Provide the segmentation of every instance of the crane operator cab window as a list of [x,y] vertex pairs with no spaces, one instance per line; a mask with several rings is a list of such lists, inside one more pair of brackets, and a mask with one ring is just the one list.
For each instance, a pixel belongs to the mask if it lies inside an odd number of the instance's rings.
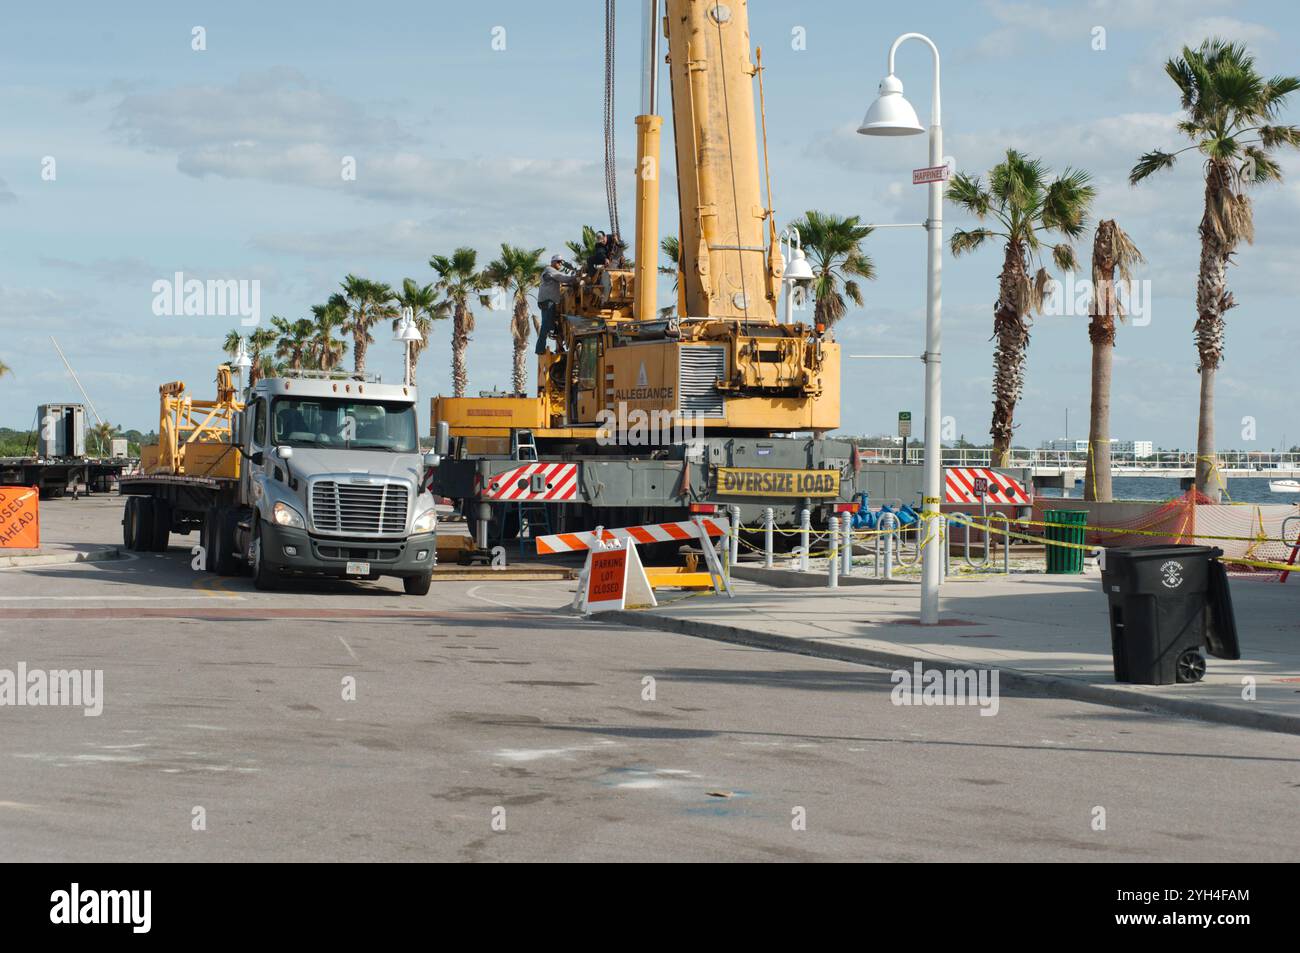
[[275,400],[272,411],[273,436],[276,444],[300,447],[371,450],[411,453],[418,451],[414,406],[408,403],[388,402],[363,402],[322,398],[281,398]]

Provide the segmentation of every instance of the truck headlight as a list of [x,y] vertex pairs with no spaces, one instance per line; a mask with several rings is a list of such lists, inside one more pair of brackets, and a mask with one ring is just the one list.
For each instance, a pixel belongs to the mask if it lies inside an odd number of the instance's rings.
[[292,507],[282,502],[276,502],[273,507],[272,513],[274,522],[279,525],[297,528],[305,528],[304,518]]
[[434,531],[436,524],[436,509],[430,508],[418,514],[412,522],[412,533],[425,533]]

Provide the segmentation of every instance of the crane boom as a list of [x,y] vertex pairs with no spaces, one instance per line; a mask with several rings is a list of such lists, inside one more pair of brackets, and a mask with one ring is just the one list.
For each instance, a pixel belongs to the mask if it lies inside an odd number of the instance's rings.
[[779,258],[764,238],[770,210],[762,203],[753,83],[756,70],[751,60],[747,0],[722,3],[711,0],[666,0],[666,30],[668,41],[680,211],[680,268],[686,317],[734,319],[774,324],[780,273]]

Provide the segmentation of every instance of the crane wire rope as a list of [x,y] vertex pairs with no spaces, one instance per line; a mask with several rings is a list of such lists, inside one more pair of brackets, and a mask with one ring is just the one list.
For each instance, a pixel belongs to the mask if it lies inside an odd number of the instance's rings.
[[615,0],[605,0],[605,29],[604,92],[603,112],[604,134],[604,166],[605,184],[611,234],[621,237],[618,216],[616,177],[615,120],[614,109],[615,77]]

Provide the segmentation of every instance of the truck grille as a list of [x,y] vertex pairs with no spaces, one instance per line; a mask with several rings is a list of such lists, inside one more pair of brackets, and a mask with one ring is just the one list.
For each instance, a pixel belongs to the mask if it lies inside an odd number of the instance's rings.
[[311,517],[313,526],[317,531],[333,533],[400,536],[404,534],[407,521],[408,491],[405,485],[396,483],[378,484],[353,484],[322,480],[313,484],[311,496]]
[[685,413],[693,413],[703,417],[719,418],[724,416],[724,397],[715,384],[726,376],[726,353],[724,347],[713,345],[679,347],[679,410]]

